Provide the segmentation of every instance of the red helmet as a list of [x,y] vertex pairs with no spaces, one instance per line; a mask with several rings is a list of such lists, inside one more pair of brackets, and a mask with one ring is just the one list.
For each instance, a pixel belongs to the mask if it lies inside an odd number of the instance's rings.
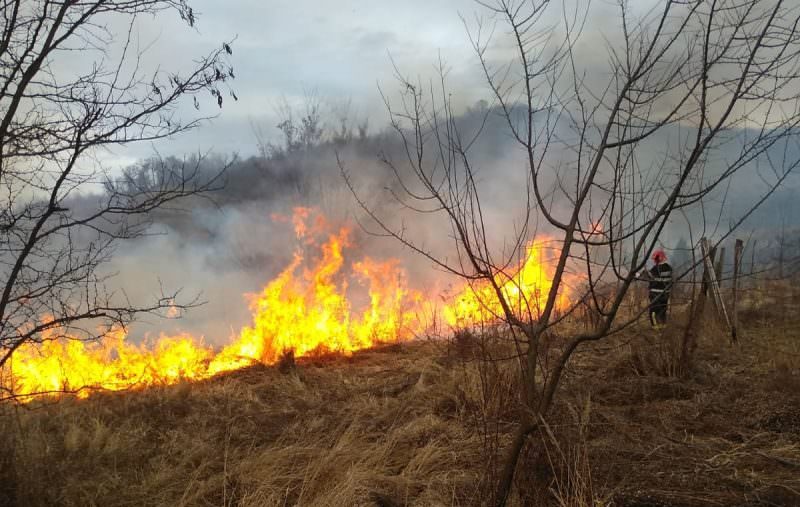
[[662,249],[659,249],[654,251],[652,255],[652,259],[655,263],[659,263],[664,262],[668,259],[665,253]]

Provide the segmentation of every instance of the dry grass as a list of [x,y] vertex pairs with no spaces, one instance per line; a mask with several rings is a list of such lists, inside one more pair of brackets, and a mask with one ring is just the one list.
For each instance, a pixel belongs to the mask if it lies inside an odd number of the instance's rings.
[[[162,505],[174,506],[367,505],[484,505],[488,500],[498,454],[506,446],[514,418],[514,364],[505,370],[473,359],[486,352],[484,343],[464,334],[450,344],[416,343],[363,352],[350,358],[285,361],[276,368],[253,368],[208,381],[122,394],[102,394],[85,401],[66,400],[22,408],[0,407],[0,504],[84,506]],[[534,438],[518,469],[513,505],[614,506],[800,505],[800,329],[796,321],[778,327],[764,326],[745,327],[740,348],[730,348],[725,337],[705,330],[693,374],[682,379],[673,374],[675,329],[658,335],[645,327],[577,352],[545,431]]]
[[98,395],[87,402],[69,401],[5,414],[4,423],[14,423],[16,431],[5,443],[15,457],[4,468],[6,495],[13,495],[18,505],[369,505],[452,505],[475,504],[481,479],[481,439],[471,428],[469,404],[475,388],[463,368],[445,366],[441,352],[431,344],[366,352],[350,359],[333,359],[301,363],[284,375],[276,368],[254,368],[201,384],[168,387],[135,393]]

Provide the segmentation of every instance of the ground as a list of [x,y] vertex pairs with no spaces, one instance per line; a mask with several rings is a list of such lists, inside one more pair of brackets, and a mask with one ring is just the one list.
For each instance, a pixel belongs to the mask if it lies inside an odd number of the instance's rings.
[[[360,352],[348,358],[325,357],[239,371],[201,383],[95,395],[87,400],[64,400],[0,407],[0,504],[33,506],[210,505],[260,506],[265,505],[485,505],[495,477],[491,464],[498,461],[513,429],[513,361],[506,370],[474,361],[474,344],[463,338],[455,341],[421,341]],[[736,347],[719,334],[702,336],[691,375],[674,376],[671,338],[643,326],[579,351],[570,367],[544,431],[532,437],[518,469],[512,505],[721,506],[800,505],[800,323],[776,323],[751,316]]]

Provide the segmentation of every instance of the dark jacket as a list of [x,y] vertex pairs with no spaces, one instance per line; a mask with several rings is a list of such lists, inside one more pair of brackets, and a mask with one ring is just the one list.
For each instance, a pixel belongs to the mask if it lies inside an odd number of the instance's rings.
[[672,268],[667,262],[663,262],[652,267],[649,272],[650,278],[649,287],[650,297],[652,298],[661,296],[664,299],[668,299],[672,286]]

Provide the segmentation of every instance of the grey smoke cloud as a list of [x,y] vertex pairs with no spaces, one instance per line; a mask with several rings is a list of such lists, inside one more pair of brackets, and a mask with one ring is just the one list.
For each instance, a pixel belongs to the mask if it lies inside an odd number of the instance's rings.
[[[384,126],[388,118],[376,85],[380,83],[391,97],[398,90],[390,57],[405,75],[425,81],[434,75],[439,54],[449,65],[448,81],[457,112],[489,95],[458,12],[466,15],[469,24],[475,3],[451,0],[431,4],[416,0],[387,7],[376,2],[218,2],[202,1],[194,3],[201,15],[197,34],[180,25],[179,20],[158,20],[161,31],[147,33],[169,43],[170,51],[155,54],[166,65],[209,50],[234,35],[235,88],[240,101],[227,100],[220,116],[185,136],[156,145],[139,145],[107,156],[106,161],[128,162],[149,155],[153,148],[166,155],[203,151],[238,152],[246,157],[256,152],[256,141],[250,126],[252,120],[268,128],[276,124],[275,103],[283,97],[292,105],[301,105],[305,89],[316,88],[320,98],[334,100],[352,97],[358,114],[369,118],[374,132]],[[285,225],[273,223],[269,217],[272,212],[289,213],[293,205],[314,205],[336,220],[360,215],[348,191],[343,185],[332,149],[316,151],[287,170],[301,178],[302,190],[296,185],[274,183],[256,171],[232,174],[244,190],[261,189],[262,197],[232,193],[220,208],[195,208],[189,221],[206,235],[193,235],[181,228],[167,228],[168,234],[124,247],[111,267],[120,273],[117,283],[132,295],[151,295],[159,280],[167,287],[183,287],[188,294],[200,292],[208,304],[191,312],[188,319],[140,325],[136,333],[185,330],[204,335],[209,343],[221,344],[250,319],[243,293],[256,291],[278,273],[290,258],[295,244]],[[475,149],[477,173],[490,204],[486,210],[493,241],[499,242],[518,222],[524,181],[524,156],[497,120],[486,131],[485,140]],[[588,70],[586,83],[600,88],[607,80],[605,46],[617,38],[614,6],[599,3],[588,20],[585,37],[576,48],[576,57]],[[373,142],[360,151],[345,153],[343,159],[373,203],[383,205],[385,172],[375,160],[379,146]],[[439,278],[429,263],[401,249],[394,242],[372,238],[357,229],[355,241],[358,252],[380,258],[402,255],[412,280],[423,285]],[[451,233],[441,220],[415,219],[418,242],[446,252]],[[499,23],[491,62],[502,62],[513,55],[513,48]],[[737,179],[733,191],[758,193],[755,177]],[[202,104],[200,114],[217,114],[216,105],[210,102]],[[664,242],[675,244],[680,234],[667,229]],[[402,212],[386,206],[385,213],[397,213],[402,222]],[[769,223],[769,209],[760,219]],[[663,139],[653,141],[656,149]]]

